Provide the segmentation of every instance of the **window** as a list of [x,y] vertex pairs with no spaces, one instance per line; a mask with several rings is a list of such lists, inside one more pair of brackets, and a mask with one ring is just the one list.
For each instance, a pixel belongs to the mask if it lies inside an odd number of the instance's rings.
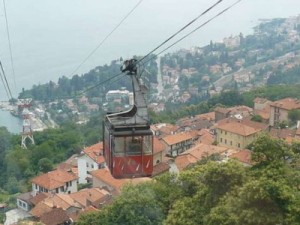
[[225,131],[225,135],[227,135],[227,131]]
[[64,187],[63,186],[61,187],[60,188],[62,192],[64,191]]
[[91,168],[94,168],[94,164],[91,164]]
[[222,138],[220,138],[220,142],[222,142]]
[[225,139],[225,144],[227,144],[227,139]]
[[70,181],[69,184],[70,188],[72,185],[72,181]]
[[59,188],[56,188],[55,191],[57,193],[59,193]]
[[89,163],[87,161],[86,166],[87,167],[89,167]]
[[232,145],[232,141],[230,141],[230,145]]
[[240,148],[240,143],[238,143],[238,148]]

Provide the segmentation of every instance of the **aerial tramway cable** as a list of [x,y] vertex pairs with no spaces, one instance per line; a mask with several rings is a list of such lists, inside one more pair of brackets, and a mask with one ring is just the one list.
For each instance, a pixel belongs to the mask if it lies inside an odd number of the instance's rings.
[[155,54],[155,57],[151,57],[150,59],[145,62],[146,63],[150,61],[156,57],[156,56],[161,54],[175,45],[192,34],[198,30],[203,27],[207,24],[221,15],[227,11],[231,8],[233,7],[241,1],[243,0],[238,0],[223,10],[221,11],[217,14],[206,21],[187,34],[185,35],[181,38],[176,41],[172,44],[170,45],[166,48],[159,52],[160,53]]
[[[172,44],[166,48],[164,49],[153,57],[149,59],[145,62],[142,63],[145,64],[154,58],[158,55],[161,54],[184,39],[192,34],[209,23],[210,22],[218,17],[233,7],[237,4],[243,0],[239,0],[234,3],[223,10],[193,30]],[[181,32],[202,16],[215,7],[221,2],[224,0],[220,0],[214,4],[207,9],[198,16],[178,31],[171,36],[161,44],[155,48],[143,57],[136,62],[140,63],[151,54],[158,49],[168,42],[178,34]],[[110,78],[95,85],[90,87],[79,94],[87,93],[85,92],[87,92],[95,88],[105,84],[107,82],[123,74],[119,73]]]
[[218,1],[208,8],[195,18],[184,26],[179,30],[168,38],[155,48],[143,57],[142,58],[137,61],[140,62],[146,58],[155,51],[165,44],[173,38],[184,30],[195,22],[200,18],[203,16],[219,4],[224,0],[220,0]]
[[[178,34],[184,30],[193,23],[208,12],[215,7],[224,0],[219,0],[207,9],[204,11],[199,15],[187,24],[178,31],[172,35],[158,46],[151,51],[142,58],[137,61],[137,63],[143,62],[141,61],[146,58],[152,53],[163,45],[165,44],[173,38]],[[107,82],[118,76],[119,76],[123,73],[118,73],[120,74],[115,75],[112,77],[91,87],[90,87],[82,92],[77,95],[83,94],[99,86],[103,85]],[[137,7],[140,2],[139,2],[133,10],[131,10],[131,12]]]
[[70,76],[74,75],[81,66],[97,51],[111,35],[117,30],[120,26],[133,12],[142,2],[144,0],[140,0],[123,18],[122,19],[113,29],[109,34],[107,34],[105,38],[97,45],[95,49],[93,49],[90,53],[76,68],[70,75]]
[[4,76],[1,71],[0,74],[0,75],[4,88],[7,95],[8,99],[10,99],[9,93],[7,87],[5,83]]
[[10,36],[9,27],[7,13],[5,0],[3,0],[4,13],[5,17],[6,25],[7,36],[9,45],[10,56],[12,71],[14,82],[15,89],[17,88],[16,84],[15,73],[14,64],[12,50],[11,44],[11,40]]
[[3,84],[6,90],[7,87],[7,89],[9,94],[8,97],[10,96],[9,100],[10,99],[14,99],[13,98],[10,87],[7,80],[4,70],[2,64],[1,60],[0,63],[1,70],[3,77],[1,76],[2,81],[4,76],[5,83],[3,80]]

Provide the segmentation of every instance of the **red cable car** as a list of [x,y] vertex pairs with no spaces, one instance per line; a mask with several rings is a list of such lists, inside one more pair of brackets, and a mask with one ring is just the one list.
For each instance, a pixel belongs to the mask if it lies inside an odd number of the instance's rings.
[[105,118],[103,125],[104,155],[107,165],[113,177],[118,178],[127,178],[151,176],[153,171],[153,132],[151,131],[147,107],[144,95],[146,91],[146,87],[142,85],[137,73],[136,59],[132,59],[130,60],[126,60],[121,68],[122,72],[126,72],[131,77],[132,81],[134,97],[134,105],[130,110],[116,113],[108,113]]

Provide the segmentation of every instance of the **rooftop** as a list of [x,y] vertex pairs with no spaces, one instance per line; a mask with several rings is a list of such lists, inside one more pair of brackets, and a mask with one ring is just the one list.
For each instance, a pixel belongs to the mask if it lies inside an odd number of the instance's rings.
[[59,187],[64,186],[66,182],[72,181],[77,179],[78,178],[75,174],[61,170],[55,170],[49,172],[33,178],[31,181],[33,183],[45,188],[49,190],[52,190]]
[[90,172],[92,176],[105,183],[112,188],[117,191],[120,192],[121,188],[126,184],[133,183],[131,184],[135,184],[151,180],[151,178],[145,177],[138,178],[124,179],[117,179],[112,176],[110,172],[107,168],[104,168],[96,170]]
[[280,108],[288,110],[296,109],[300,109],[300,101],[296,99],[290,98],[284,98],[286,99],[282,99],[274,102],[270,104],[271,106]]
[[236,153],[231,154],[229,157],[229,158],[236,159],[241,162],[249,165],[251,165],[254,163],[251,160],[251,151],[246,149],[244,150],[242,150]]
[[217,126],[215,127],[221,130],[226,131],[240,135],[244,136],[248,136],[258,132],[262,130],[265,130],[268,126],[268,125],[261,123],[256,122],[248,120],[239,120],[231,118],[227,118],[218,122]]
[[163,139],[169,146],[178,143],[185,141],[186,141],[193,138],[193,136],[189,133],[177,133],[179,134],[169,135],[163,138]]
[[65,222],[69,220],[69,216],[67,214],[63,209],[59,208],[55,208],[53,209],[52,209],[48,212],[42,215],[40,219],[41,222],[46,225],[50,225],[65,224]]
[[97,164],[101,164],[101,163],[105,162],[105,160],[103,154],[103,142],[98,142],[100,143],[95,144],[84,149],[83,152],[96,162]]

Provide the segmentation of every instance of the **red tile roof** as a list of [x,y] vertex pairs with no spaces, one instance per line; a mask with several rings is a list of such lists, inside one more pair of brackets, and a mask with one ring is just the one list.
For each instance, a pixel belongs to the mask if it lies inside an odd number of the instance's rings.
[[169,135],[163,138],[164,141],[170,146],[175,144],[178,143],[192,139],[194,137],[189,133],[177,133],[179,134]]
[[105,183],[109,186],[113,188],[115,190],[119,192],[124,185],[129,183],[136,184],[141,182],[150,181],[151,179],[152,178],[144,177],[140,178],[124,179],[117,179],[112,176],[110,172],[107,168],[103,168],[101,169],[95,170],[90,172],[91,175],[97,179],[100,180]]
[[104,162],[105,162],[105,160],[103,154],[103,142],[100,142],[98,143],[88,147],[83,150],[86,155],[87,155],[98,164],[100,164]]
[[228,149],[229,148],[212,145],[209,145],[201,143],[188,150],[176,157],[175,162],[175,163],[177,167],[180,171],[184,169],[190,165],[196,163],[196,162],[201,160],[204,158],[209,156],[213,154],[221,154],[227,151]]
[[153,154],[156,154],[164,151],[165,150],[165,146],[158,138],[154,136],[153,141]]
[[63,209],[59,208],[55,208],[50,211],[42,215],[40,219],[41,222],[46,225],[51,225],[64,224],[69,220],[69,216],[67,214]]
[[33,183],[45,188],[49,190],[52,190],[59,187],[64,186],[66,182],[72,181],[78,179],[78,178],[75,174],[67,172],[63,170],[55,170],[49,172],[33,178],[31,181]]
[[86,207],[89,205],[88,202],[93,203],[100,200],[105,197],[110,195],[110,194],[107,190],[98,188],[92,188],[88,189],[83,189],[77,192],[69,194],[70,197],[75,201],[79,203],[84,207]]
[[31,199],[30,198],[30,202],[34,205],[38,205],[37,204],[42,201],[48,197],[49,197],[49,194],[44,192],[40,192],[42,193],[39,193]]
[[176,157],[175,162],[176,165],[179,171],[181,171],[186,168],[190,165],[195,164],[197,161],[197,159],[193,156],[189,154],[182,154],[184,155],[180,155]]
[[167,162],[162,162],[158,164],[153,167],[153,170],[152,177],[156,176],[165,172],[169,171],[170,166],[169,165]]
[[300,104],[299,100],[291,98],[284,98],[286,99],[282,99],[274,102],[270,104],[271,106],[280,108],[288,110],[296,109],[300,109]]
[[229,158],[236,159],[241,162],[249,165],[251,165],[254,163],[251,160],[251,151],[246,149],[244,150],[242,150],[229,156]]
[[244,136],[247,136],[258,132],[266,129],[269,126],[266,124],[260,123],[252,121],[246,119],[242,120],[238,120],[233,118],[227,118],[218,122],[218,123],[216,126],[216,128],[222,130],[237,134]]

